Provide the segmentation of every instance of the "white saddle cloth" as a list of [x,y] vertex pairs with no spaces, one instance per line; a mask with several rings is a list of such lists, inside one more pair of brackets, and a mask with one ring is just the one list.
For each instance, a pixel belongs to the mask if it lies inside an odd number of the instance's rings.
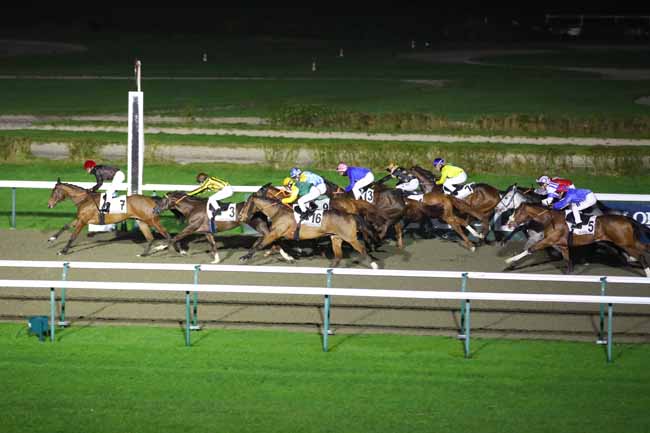
[[[120,195],[109,200],[110,204],[110,208],[108,213],[113,214],[123,214],[127,212],[127,195]],[[105,201],[104,198],[104,193],[101,196],[99,207],[101,209]]]

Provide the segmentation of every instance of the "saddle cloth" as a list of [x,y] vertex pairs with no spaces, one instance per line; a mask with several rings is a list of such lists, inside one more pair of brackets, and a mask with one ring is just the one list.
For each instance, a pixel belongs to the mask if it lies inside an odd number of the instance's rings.
[[462,199],[468,196],[473,193],[474,190],[473,187],[475,183],[473,182],[468,184],[462,185],[464,186],[456,191],[458,191],[455,197],[459,199]]
[[226,204],[221,204],[221,213],[215,216],[214,221],[229,222],[236,221],[237,218],[236,203],[230,203]]
[[407,199],[414,200],[422,203],[424,194],[413,194],[407,196]]
[[317,209],[322,210],[328,210],[330,207],[330,199],[327,195],[322,195],[317,198],[317,199],[313,200],[313,202],[317,207]]
[[360,195],[359,199],[364,200],[370,203],[373,203],[374,199],[374,188],[365,188],[360,191],[361,195]]
[[[108,213],[113,214],[122,214],[127,212],[127,195],[121,195],[112,198],[109,200],[110,208]],[[100,199],[99,208],[101,209],[105,201],[105,194],[102,194]]]
[[325,210],[321,209],[316,209],[308,218],[301,221],[301,215],[294,211],[294,218],[297,223],[301,223],[302,226],[320,227],[322,223]]
[[597,216],[595,215],[590,217],[588,221],[584,221],[582,227],[579,229],[574,227],[574,223],[567,221],[568,228],[572,231],[574,235],[590,235],[594,233]]

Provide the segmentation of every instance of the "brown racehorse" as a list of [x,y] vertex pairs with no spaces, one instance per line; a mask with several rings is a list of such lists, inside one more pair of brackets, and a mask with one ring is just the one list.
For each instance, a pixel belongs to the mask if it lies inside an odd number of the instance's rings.
[[[73,226],[73,231],[69,240],[63,249],[59,251],[59,255],[67,254],[72,244],[83,228],[89,224],[99,224],[99,213],[100,193],[92,192],[72,184],[62,183],[59,178],[51,193],[48,203],[48,208],[54,208],[56,204],[68,198],[77,206],[77,217],[70,223],[64,225],[59,231],[49,238],[49,242],[56,240],[61,233]],[[157,202],[156,198],[140,195],[128,195],[126,201],[126,213],[109,213],[105,215],[105,224],[113,224],[129,219],[138,219],[138,227],[148,242],[141,256],[149,255],[152,245],[155,239],[149,227],[152,226],[169,241],[171,237],[161,224],[158,216],[153,212]],[[162,249],[166,246],[159,246],[156,250]]]
[[[377,269],[377,265],[368,255],[364,245],[357,238],[358,224],[364,224],[363,220],[358,216],[343,213],[333,210],[324,211],[320,228],[304,225],[299,229],[299,240],[314,239],[329,236],[331,240],[334,256],[331,266],[336,267],[343,257],[342,242],[348,242],[361,256],[363,261],[369,263],[370,268]],[[248,261],[256,251],[282,238],[293,240],[297,227],[293,210],[276,199],[270,199],[262,196],[259,191],[248,198],[240,214],[240,221],[246,222],[258,211],[263,213],[273,221],[270,232],[264,235],[262,242],[250,249],[248,253],[239,259],[243,262]]]
[[566,272],[570,273],[572,269],[570,247],[587,245],[599,242],[608,242],[624,252],[629,256],[639,261],[644,269],[646,276],[650,278],[650,268],[647,256],[650,252],[650,244],[644,244],[640,240],[643,233],[650,233],[650,230],[633,219],[622,215],[603,215],[597,216],[593,234],[577,235],[571,234],[567,225],[564,211],[552,210],[541,205],[524,203],[519,206],[509,220],[509,225],[518,226],[532,220],[542,224],[544,228],[544,238],[521,253],[505,260],[510,265],[508,269],[513,269],[514,263],[536,251],[551,247],[558,249],[561,253],[566,264]]
[[[187,250],[182,248],[181,241],[194,233],[204,233],[211,247],[213,258],[212,263],[221,263],[214,234],[210,232],[209,221],[207,213],[207,199],[189,196],[184,191],[173,191],[166,194],[155,211],[159,213],[165,210],[175,210],[179,212],[187,223],[184,229],[172,238],[171,242],[177,252],[183,255],[187,254]],[[244,205],[244,201],[236,204],[235,212],[232,216],[233,221],[216,221],[217,232],[225,231],[240,226],[239,215]],[[248,224],[259,233],[263,235],[269,232],[269,221],[261,214],[252,216]],[[278,245],[273,245],[272,250],[279,252],[284,259],[291,262],[295,259],[289,255]],[[261,242],[262,236],[256,242]]]
[[[495,210],[501,199],[501,194],[499,190],[485,183],[476,183],[473,187],[473,192],[462,199],[450,196],[454,208],[463,213],[473,217],[481,222],[481,232],[477,235],[481,240],[485,240],[491,228],[490,222]],[[433,173],[419,166],[414,166],[410,169],[418,178],[420,184],[425,192],[435,192],[444,193],[442,186],[435,183],[436,177]]]

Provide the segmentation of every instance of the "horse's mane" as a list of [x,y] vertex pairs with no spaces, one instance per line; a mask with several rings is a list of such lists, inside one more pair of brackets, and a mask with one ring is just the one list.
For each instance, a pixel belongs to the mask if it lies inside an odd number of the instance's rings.
[[169,197],[180,197],[185,196],[187,197],[182,200],[184,201],[198,203],[203,202],[203,203],[207,202],[207,198],[198,197],[194,196],[188,196],[186,191],[172,191],[165,194]]
[[418,175],[419,175],[432,182],[436,182],[436,177],[434,173],[418,165],[414,165],[409,169],[413,172]]

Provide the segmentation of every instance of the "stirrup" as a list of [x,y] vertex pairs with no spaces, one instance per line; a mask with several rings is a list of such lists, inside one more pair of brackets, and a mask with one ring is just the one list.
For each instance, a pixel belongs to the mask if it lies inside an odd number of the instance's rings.
[[99,221],[99,225],[105,225],[105,214],[104,212],[100,210],[99,213],[98,217]]

